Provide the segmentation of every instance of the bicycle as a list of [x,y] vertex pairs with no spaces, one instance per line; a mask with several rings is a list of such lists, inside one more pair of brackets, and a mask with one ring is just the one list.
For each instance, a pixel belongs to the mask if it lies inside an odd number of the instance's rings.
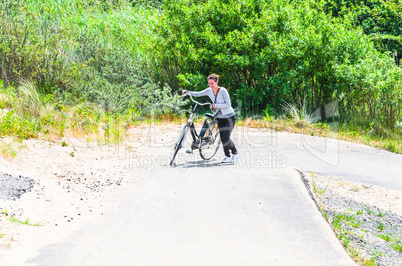
[[206,103],[201,103],[193,99],[191,95],[189,95],[191,99],[195,104],[195,105],[187,122],[183,127],[175,143],[173,155],[170,164],[172,166],[178,152],[183,146],[188,133],[190,130],[193,141],[190,152],[191,154],[193,149],[194,150],[198,149],[202,159],[207,160],[211,159],[217,152],[219,148],[221,142],[219,133],[218,122],[215,116],[209,113],[204,114],[206,117],[203,125],[199,135],[195,128],[194,123],[195,111],[199,105],[210,105],[211,110],[212,104],[208,102]]

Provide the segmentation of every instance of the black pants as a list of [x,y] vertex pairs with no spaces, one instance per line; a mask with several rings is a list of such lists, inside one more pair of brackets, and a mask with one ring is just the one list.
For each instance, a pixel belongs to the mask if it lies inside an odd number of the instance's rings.
[[221,140],[222,142],[225,155],[226,156],[230,157],[230,152],[231,150],[232,154],[237,154],[237,150],[233,142],[230,138],[230,136],[235,124],[235,116],[231,116],[233,117],[225,118],[218,118],[218,124],[220,135]]

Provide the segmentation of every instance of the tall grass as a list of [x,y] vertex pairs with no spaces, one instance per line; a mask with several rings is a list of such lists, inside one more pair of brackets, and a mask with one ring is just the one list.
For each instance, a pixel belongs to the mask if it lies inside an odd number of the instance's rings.
[[[53,97],[39,93],[36,87],[30,81],[23,81],[17,90],[10,86],[8,89],[0,88],[0,106],[7,106],[8,109],[0,108],[0,136],[4,137],[8,136],[22,139],[37,138],[49,140],[57,140],[64,136],[75,138],[88,138],[101,144],[107,143],[116,144],[123,140],[126,131],[130,125],[137,124],[139,119],[146,119],[145,117],[141,118],[141,112],[131,109],[124,113],[108,113],[88,101],[71,106],[65,105],[55,101]],[[0,143],[2,148],[0,152],[2,155],[10,158],[16,155],[17,150],[8,144]],[[161,102],[161,109],[166,108],[168,105]],[[155,121],[156,117],[150,117],[149,121]],[[156,111],[152,114],[157,115]]]
[[295,127],[300,127],[302,128],[313,123],[315,121],[314,120],[309,110],[307,103],[305,99],[297,103],[292,103],[286,102],[282,105],[285,113],[294,123]]
[[41,101],[39,94],[35,85],[32,81],[22,79],[20,83],[21,84],[18,89],[20,98],[20,101],[18,101],[18,106],[20,110],[24,113],[27,113],[35,117],[39,117],[45,108],[44,104]]
[[39,95],[35,94],[33,89],[35,85],[44,94],[53,94],[65,104],[74,105],[89,101],[97,105],[106,113],[120,113],[141,111],[141,115],[148,115],[152,113],[162,114],[168,112],[174,112],[181,103],[165,84],[160,84],[155,81],[155,56],[151,51],[156,39],[160,37],[152,30],[160,14],[158,10],[140,5],[133,5],[127,0],[107,1],[90,0],[86,1],[74,0],[26,0],[17,3],[7,0],[1,4],[3,9],[0,13],[0,26],[4,29],[0,47],[9,47],[0,51],[1,65],[9,66],[3,74],[5,87],[15,86],[18,79],[32,80],[31,84],[25,82],[21,93],[24,102],[31,109],[23,108],[32,115],[39,116],[40,108]]

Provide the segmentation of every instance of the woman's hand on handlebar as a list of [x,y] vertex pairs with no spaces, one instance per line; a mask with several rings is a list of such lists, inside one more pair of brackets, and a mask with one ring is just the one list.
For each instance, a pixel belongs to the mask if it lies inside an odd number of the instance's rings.
[[215,104],[211,104],[211,108],[214,109],[216,108]]
[[183,89],[182,92],[183,95],[187,95],[188,91]]

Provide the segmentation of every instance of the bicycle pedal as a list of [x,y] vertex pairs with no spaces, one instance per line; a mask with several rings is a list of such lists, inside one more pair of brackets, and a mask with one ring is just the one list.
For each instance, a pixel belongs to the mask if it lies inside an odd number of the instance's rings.
[[189,154],[193,154],[193,151],[191,150],[187,150],[186,153]]

